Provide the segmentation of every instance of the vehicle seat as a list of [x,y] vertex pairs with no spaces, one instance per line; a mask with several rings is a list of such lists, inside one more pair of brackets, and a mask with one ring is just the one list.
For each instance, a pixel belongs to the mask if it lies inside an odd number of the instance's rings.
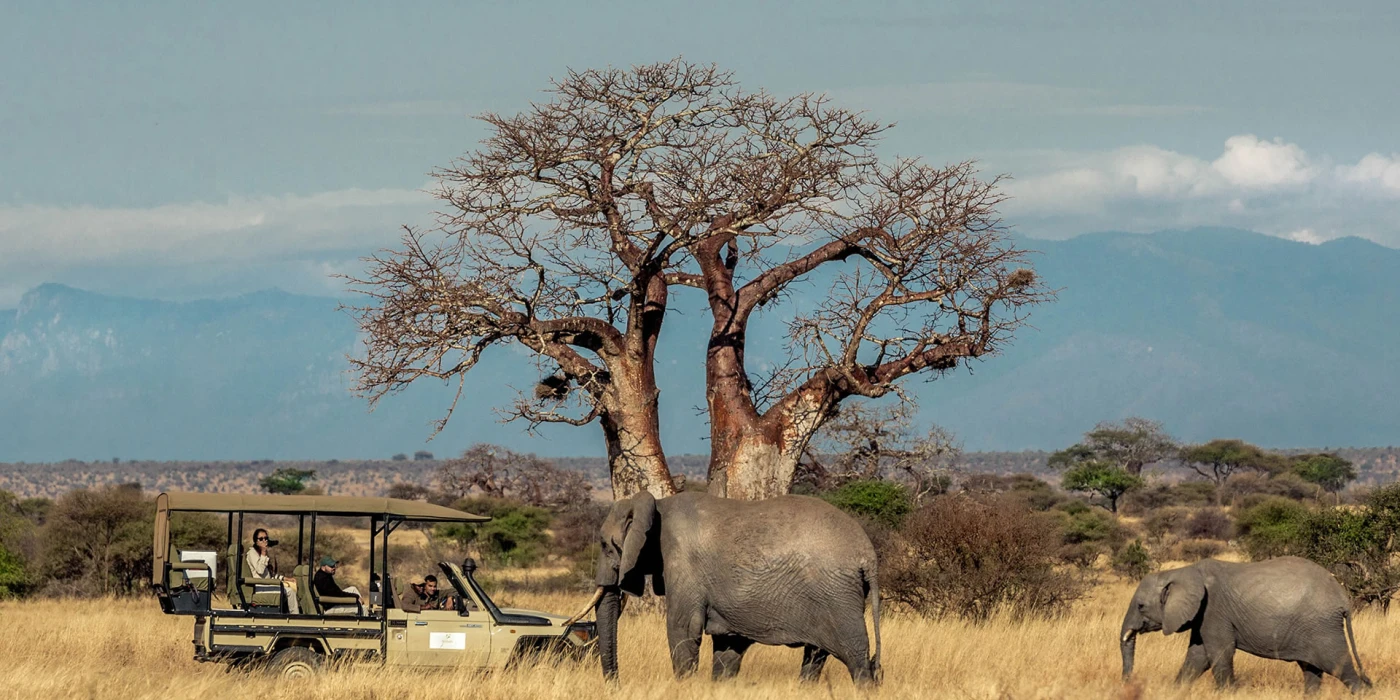
[[[299,565],[294,569],[297,582],[299,599],[303,614],[315,613],[313,614],[324,615],[327,607],[346,605],[356,605],[358,601],[354,596],[320,596],[314,589],[310,565]],[[358,613],[343,613],[352,615]]]
[[393,609],[399,607],[398,603],[400,592],[397,585],[397,581],[392,578],[392,576],[386,573],[383,578],[382,591],[381,595],[384,599],[383,606],[384,609]]
[[[167,590],[172,591],[187,586],[197,591],[208,592],[212,587],[212,581],[210,577],[209,566],[202,561],[184,561],[180,550],[176,549],[172,541],[166,561],[169,563],[169,574],[167,580]],[[190,571],[199,571],[204,572],[205,576],[195,577],[190,576]]]
[[296,585],[299,607],[303,614],[319,614],[320,611],[312,597],[309,571],[310,567],[306,564],[300,564],[294,568],[293,575]]
[[[260,608],[276,608],[279,612],[282,608],[281,580],[276,579],[253,578],[251,570],[245,557],[238,557],[239,546],[231,544],[227,551],[228,568],[229,573],[227,591],[231,606],[239,607],[246,603],[247,609]],[[276,591],[255,592],[254,585],[278,586]],[[242,592],[244,597],[240,598],[237,583],[238,578],[243,578]]]

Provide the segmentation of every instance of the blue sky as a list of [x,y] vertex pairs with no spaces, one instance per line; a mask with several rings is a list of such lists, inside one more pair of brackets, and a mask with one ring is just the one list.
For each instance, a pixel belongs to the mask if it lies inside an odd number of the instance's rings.
[[430,170],[473,148],[484,133],[471,114],[517,111],[566,69],[653,62],[680,56],[733,69],[744,86],[784,93],[827,91],[840,103],[898,123],[885,141],[885,152],[944,161],[977,158],[988,172],[1012,174],[1005,216],[1024,235],[1058,238],[1101,229],[1145,231],[1196,225],[1236,226],[1311,242],[1352,234],[1400,248],[1400,97],[1394,67],[1400,64],[1400,10],[1393,2],[1280,2],[1051,2],[679,3],[645,2],[430,3],[141,3],[139,9],[56,2],[8,3],[0,16],[0,309],[45,280],[107,292],[169,298],[233,294],[274,285],[300,292],[332,292],[326,273],[350,269],[358,255],[396,242],[398,224],[425,221],[435,205],[423,192]]

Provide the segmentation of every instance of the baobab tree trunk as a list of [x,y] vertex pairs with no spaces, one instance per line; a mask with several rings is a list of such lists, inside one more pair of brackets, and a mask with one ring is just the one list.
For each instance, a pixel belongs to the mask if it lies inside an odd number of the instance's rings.
[[759,500],[786,494],[790,491],[799,461],[808,444],[828,416],[834,403],[830,391],[804,388],[771,408],[762,417],[731,405],[712,406],[712,453],[709,469],[710,493],[723,497],[748,500]]
[[647,491],[657,498],[674,495],[676,491],[665,457],[659,434],[659,392],[650,366],[629,363],[612,374],[611,383],[601,397],[602,409],[599,417],[607,445],[610,475],[614,499],[626,498],[641,491]]

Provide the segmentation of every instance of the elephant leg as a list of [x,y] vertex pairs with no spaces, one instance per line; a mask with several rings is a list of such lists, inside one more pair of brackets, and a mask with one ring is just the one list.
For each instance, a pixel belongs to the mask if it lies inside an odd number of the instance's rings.
[[1226,646],[1208,650],[1211,663],[1211,670],[1218,690],[1230,687],[1234,684],[1233,661],[1236,650],[1236,646],[1232,643]]
[[[858,685],[863,685],[874,681],[867,640],[862,627],[858,636],[847,635],[838,642],[829,645],[829,652],[846,665],[853,682]],[[827,644],[822,646],[827,649]]]
[[704,625],[704,611],[700,608],[694,608],[688,611],[683,606],[677,605],[674,609],[668,610],[667,635],[673,667],[673,671],[676,678],[688,677],[697,670],[699,658],[699,652]]
[[1310,694],[1318,692],[1321,686],[1323,670],[1306,662],[1299,661],[1298,664],[1302,670],[1304,678],[1304,690],[1305,694]]
[[1338,670],[1333,674],[1349,688],[1350,692],[1354,694],[1370,688],[1371,684],[1369,680],[1363,677],[1354,665],[1349,653],[1344,652],[1343,660],[1339,666]]
[[732,678],[738,674],[744,654],[753,643],[750,639],[735,635],[712,635],[713,651],[713,663],[712,678],[716,681],[724,680]]
[[1176,684],[1190,684],[1201,676],[1205,671],[1211,667],[1211,660],[1205,649],[1204,643],[1197,631],[1193,630],[1185,659],[1176,677]]
[[827,651],[811,645],[804,645],[803,658],[799,681],[806,682],[818,680],[829,655]]

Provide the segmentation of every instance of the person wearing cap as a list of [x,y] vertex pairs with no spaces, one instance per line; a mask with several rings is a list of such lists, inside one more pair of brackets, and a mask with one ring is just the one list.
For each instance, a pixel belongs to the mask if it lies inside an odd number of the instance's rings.
[[[257,528],[253,535],[253,545],[248,550],[245,556],[252,578],[280,579],[282,592],[290,614],[299,614],[299,606],[294,581],[278,575],[275,560],[270,557],[268,548],[278,544],[277,540],[270,539],[268,531],[263,528]],[[258,584],[254,588],[255,593],[278,591],[278,586]]]
[[359,607],[346,605],[338,606],[326,610],[326,614],[357,613],[363,605],[363,598],[357,588],[352,586],[342,589],[335,581],[334,574],[339,562],[333,557],[327,554],[321,558],[319,567],[313,578],[313,587],[318,596],[352,596],[356,598]]

